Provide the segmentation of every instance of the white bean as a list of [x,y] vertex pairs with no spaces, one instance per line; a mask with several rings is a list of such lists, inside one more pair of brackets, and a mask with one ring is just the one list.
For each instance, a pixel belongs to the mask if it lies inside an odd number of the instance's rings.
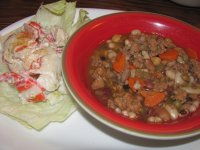
[[142,55],[144,59],[149,59],[150,57],[147,51],[142,51]]
[[172,120],[176,120],[177,119],[179,114],[178,113],[177,108],[176,110],[175,106],[171,105],[168,105],[168,104],[164,106],[167,111],[168,111],[170,115]]
[[156,116],[150,116],[150,118],[149,116],[147,120],[150,122],[155,123],[163,122],[162,121],[162,119],[160,117]]
[[189,75],[190,81],[188,82],[193,83],[195,82],[193,81],[195,81],[193,76]]
[[166,70],[166,72],[165,72],[167,77],[173,80],[175,79],[176,74],[174,70]]
[[197,108],[199,107],[200,102],[198,100],[194,100],[196,101],[193,101],[193,105]]
[[171,67],[177,62],[175,61],[170,61],[172,62],[167,62],[167,66],[170,67]]
[[125,41],[125,45],[130,46],[131,44],[130,40],[126,39]]
[[127,110],[123,110],[122,113],[124,116],[128,116],[128,111]]
[[128,112],[128,114],[129,118],[134,119],[137,117],[136,113],[132,112]]
[[191,112],[195,112],[197,108],[196,107],[195,105],[190,105],[189,110]]
[[132,35],[140,35],[141,33],[141,31],[137,29],[133,30],[131,32]]
[[195,112],[199,106],[199,101],[197,100],[195,101],[193,101],[189,108],[190,113],[191,112]]
[[108,57],[109,59],[113,59],[117,56],[116,52],[115,52],[112,50],[108,50]]
[[182,57],[178,56],[177,61],[178,62],[182,64],[184,63],[184,61]]
[[130,40],[126,39],[125,41],[125,45],[130,48],[131,47],[131,43]]
[[108,43],[108,47],[112,49],[115,48],[115,44],[113,42],[109,42],[111,43]]
[[133,78],[134,78],[136,74],[136,70],[135,69],[131,69],[131,75],[129,75]]
[[119,42],[121,38],[122,35],[118,34],[116,34],[112,37],[112,41],[115,42]]
[[107,40],[106,43],[111,43],[112,41],[111,40]]
[[141,87],[141,85],[137,79],[134,85],[134,89],[139,90]]
[[179,72],[177,72],[175,76],[175,80],[176,84],[183,84],[184,82],[181,76],[182,74]]
[[120,114],[121,113],[121,109],[117,107],[116,109],[115,107],[115,112]]

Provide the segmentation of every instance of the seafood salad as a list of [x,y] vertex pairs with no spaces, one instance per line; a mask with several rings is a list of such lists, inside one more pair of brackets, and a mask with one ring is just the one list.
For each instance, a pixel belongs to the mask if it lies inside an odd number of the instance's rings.
[[3,61],[7,64],[10,71],[5,73],[0,76],[0,81],[4,81],[15,86],[19,92],[19,96],[23,102],[37,102],[46,100],[46,95],[51,92],[57,90],[62,93],[65,93],[66,91],[62,82],[61,71],[61,66],[60,62],[62,51],[68,36],[61,28],[55,26],[49,29],[42,28],[37,22],[32,21],[24,24],[23,29],[16,33],[11,34],[8,38],[3,44]]
[[65,45],[71,34],[83,24],[88,21],[87,12],[84,10],[80,9],[76,23],[74,20],[76,11],[76,2],[68,2],[62,0],[57,2],[45,5],[41,5],[36,14],[32,19],[21,27],[15,30],[1,38],[1,49],[0,54],[1,58],[0,67],[1,68],[0,75],[0,90],[3,91],[0,95],[0,113],[10,116],[27,126],[39,130],[45,127],[48,123],[56,121],[63,121],[75,110],[75,106],[65,87],[62,76],[61,59]]

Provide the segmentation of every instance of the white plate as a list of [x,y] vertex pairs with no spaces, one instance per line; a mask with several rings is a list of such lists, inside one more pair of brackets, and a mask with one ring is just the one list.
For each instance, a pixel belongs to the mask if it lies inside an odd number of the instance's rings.
[[[130,149],[131,150],[135,149],[140,150],[153,150],[157,148],[165,150],[169,150],[173,149],[180,150],[190,150],[199,149],[196,147],[200,147],[200,136],[198,136],[191,138],[173,141],[167,141],[149,140],[127,135],[112,129],[104,125],[98,121],[94,119],[86,113],[80,108],[68,118],[65,122],[61,123],[52,123],[40,132],[26,128],[17,122],[3,115],[0,115],[0,150],[45,150],[57,150],[88,149],[99,149],[103,150],[105,149],[126,150]],[[90,18],[95,18],[99,16],[107,14],[117,12],[113,10],[95,9],[86,9],[89,13]],[[7,33],[22,25],[22,24],[30,19],[30,16],[13,24],[0,31],[2,35]]]

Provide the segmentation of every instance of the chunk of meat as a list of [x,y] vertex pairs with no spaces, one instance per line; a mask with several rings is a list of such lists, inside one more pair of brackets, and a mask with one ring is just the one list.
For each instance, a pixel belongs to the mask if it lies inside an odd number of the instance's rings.
[[185,100],[187,96],[187,92],[185,92],[185,91],[181,89],[178,89],[174,91],[175,95],[175,99],[177,100],[184,101]]
[[199,62],[195,60],[191,60],[191,65],[194,66],[190,68],[193,73],[200,79],[200,62]]
[[95,79],[92,83],[91,87],[93,87],[91,88],[95,90],[98,89],[103,88],[105,86],[104,81],[103,79],[99,77],[100,78]]
[[154,72],[155,71],[155,67],[151,60],[150,59],[146,59],[145,61],[145,65],[147,69],[151,72]]

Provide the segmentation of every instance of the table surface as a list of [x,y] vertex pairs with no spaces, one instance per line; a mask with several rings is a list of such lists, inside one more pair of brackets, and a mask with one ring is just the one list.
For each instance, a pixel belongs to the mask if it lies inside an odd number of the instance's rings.
[[[86,8],[95,8],[112,9],[130,11],[146,11],[151,12],[158,13],[174,17],[181,20],[191,24],[199,28],[200,28],[200,7],[190,7],[182,6],[170,1],[171,0],[77,0],[77,7]],[[42,3],[48,3],[53,2],[58,0],[1,0],[0,3],[0,30],[13,23],[24,18],[32,15],[35,14],[38,8],[41,4]]]

